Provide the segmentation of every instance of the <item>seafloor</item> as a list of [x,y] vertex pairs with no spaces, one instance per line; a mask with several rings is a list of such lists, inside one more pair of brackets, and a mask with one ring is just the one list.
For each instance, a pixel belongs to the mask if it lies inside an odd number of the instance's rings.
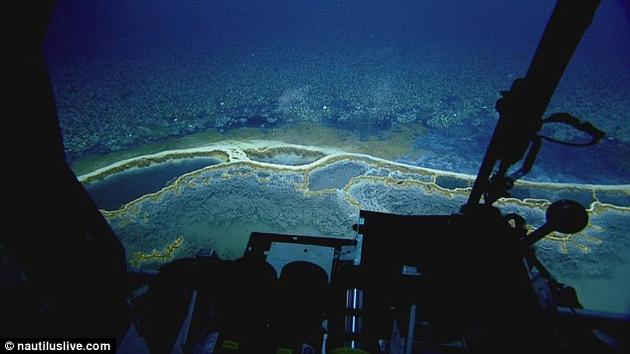
[[[135,26],[113,16],[96,12],[114,22],[101,29],[89,27],[84,32],[53,21],[46,48],[68,160],[78,168],[91,157],[200,133],[217,135],[213,140],[237,137],[241,128],[255,128],[288,142],[300,142],[288,134],[279,137],[280,131],[301,124],[311,124],[368,139],[387,139],[406,149],[394,155],[378,151],[362,151],[421,166],[465,173],[475,173],[497,119],[494,105],[502,90],[508,90],[514,79],[524,76],[551,9],[550,5],[530,4],[517,6],[493,3],[430,2],[371,5],[361,9],[336,6],[327,2],[301,9],[287,4],[294,13],[281,14],[281,7],[239,5],[196,16],[180,14],[195,9],[190,2],[172,14],[140,2],[123,10],[139,17]],[[605,2],[579,47],[552,100],[548,113],[567,112],[595,124],[608,134],[599,145],[586,149],[573,149],[546,143],[529,178],[544,181],[614,184],[630,182],[630,125],[626,123],[630,105],[627,63],[630,48],[622,44],[630,31],[612,2]],[[583,138],[571,130],[550,126],[544,134],[573,142]],[[77,4],[84,17],[63,18],[67,23],[90,17],[90,6]],[[486,16],[484,11],[504,6],[505,16]],[[278,27],[258,28],[265,21],[288,20]],[[401,142],[397,132],[413,130],[414,135]],[[241,11],[236,18],[221,17],[221,11]],[[470,16],[447,12],[463,6]],[[530,11],[526,17],[512,11]],[[512,24],[503,23],[502,18],[511,18]],[[206,29],[204,22],[218,22]],[[249,24],[250,16],[261,18]]]
[[[116,209],[103,212],[126,248],[130,266],[143,269],[156,267],[175,258],[194,255],[199,248],[214,248],[223,259],[235,259],[243,254],[249,234],[254,231],[346,238],[355,237],[351,226],[357,221],[359,209],[405,214],[449,214],[457,211],[465,202],[474,176],[410,166],[362,154],[348,153],[336,148],[321,148],[288,144],[269,140],[240,140],[209,144],[202,147],[167,151],[125,160],[80,176],[89,189],[118,176],[131,173],[146,181],[152,169],[158,169],[179,159],[207,159],[206,167],[199,167],[134,200],[129,200]],[[538,255],[558,279],[576,286],[586,306],[623,312],[630,307],[630,287],[625,280],[630,272],[630,239],[626,231],[630,226],[630,185],[615,186],[532,182],[521,182],[515,189],[515,198],[503,199],[496,203],[504,213],[515,212],[525,217],[531,230],[543,224],[545,212],[551,201],[568,198],[589,206],[590,224],[584,231],[572,235],[552,234],[537,244]],[[422,230],[418,230],[418,237],[422,237]]]
[[[551,10],[551,2],[450,2],[446,1],[356,2],[256,2],[241,1],[175,2],[161,10],[150,2],[124,2],[101,8],[88,2],[61,2],[57,15],[65,21],[53,19],[45,47],[68,161],[86,186],[125,246],[131,267],[150,268],[178,257],[189,256],[202,247],[214,247],[224,259],[240,256],[250,231],[287,232],[350,238],[360,208],[406,214],[453,213],[464,203],[472,177],[476,173],[497,120],[494,103],[513,80],[524,75]],[[498,202],[503,211],[519,211],[533,228],[543,223],[545,207],[557,199],[572,198],[589,207],[590,227],[575,235],[552,235],[539,243],[539,254],[560,280],[577,286],[585,306],[630,312],[630,177],[630,125],[627,118],[630,110],[627,24],[613,1],[605,2],[580,45],[549,107],[549,113],[565,111],[592,122],[608,134],[599,145],[579,150],[545,143],[533,171],[514,189],[514,198]],[[557,127],[545,127],[544,134],[573,142],[585,137]]]
[[[508,89],[513,79],[521,75],[527,63],[510,62],[502,67],[482,65],[478,62],[445,60],[428,49],[425,53],[405,53],[392,48],[365,49],[358,53],[324,53],[316,60],[299,52],[277,57],[277,53],[256,51],[229,65],[213,57],[196,56],[183,58],[121,63],[66,64],[72,69],[72,80],[65,79],[59,69],[53,71],[58,106],[68,159],[79,166],[83,159],[197,133],[212,134],[229,138],[243,134],[239,129],[249,127],[295,143],[296,137],[278,136],[283,129],[303,124],[327,127],[365,139],[397,140],[400,132],[411,129],[415,134],[393,144],[407,144],[405,153],[390,157],[408,163],[459,172],[475,173],[497,119],[494,104],[501,90]],[[598,146],[585,149],[573,149],[553,144],[545,144],[530,179],[592,183],[627,183],[630,175],[630,166],[625,158],[630,152],[630,127],[620,121],[630,106],[625,89],[618,81],[599,85],[602,79],[590,77],[575,69],[559,89],[548,112],[565,111],[592,122],[608,134]],[[563,139],[576,138],[569,129],[552,129],[549,135]],[[584,159],[588,159],[590,169],[582,168]]]

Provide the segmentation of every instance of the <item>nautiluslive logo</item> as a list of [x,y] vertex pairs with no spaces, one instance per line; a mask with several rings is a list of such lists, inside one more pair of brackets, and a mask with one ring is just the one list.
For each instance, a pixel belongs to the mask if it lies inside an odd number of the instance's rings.
[[62,352],[81,351],[114,353],[116,349],[116,343],[114,338],[82,338],[78,339],[68,338],[0,338],[0,343],[4,344],[2,347],[0,344],[0,353],[7,352],[14,352],[33,351],[46,352],[53,351]]

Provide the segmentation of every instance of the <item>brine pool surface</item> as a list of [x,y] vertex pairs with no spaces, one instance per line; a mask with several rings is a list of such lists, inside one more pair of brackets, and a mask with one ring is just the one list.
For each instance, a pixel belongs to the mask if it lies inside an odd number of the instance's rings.
[[182,175],[210,165],[215,165],[222,162],[216,159],[199,157],[197,158],[189,158],[157,164],[142,168],[135,168],[121,172],[107,177],[102,180],[86,185],[86,189],[97,206],[102,209],[109,210],[114,210],[120,208],[125,204],[144,195],[157,192],[172,182],[178,177]]
[[[228,156],[224,161],[212,157],[178,158],[178,153],[166,153],[166,162],[145,166],[142,155],[126,165],[130,167],[122,171],[100,168],[103,178],[93,175],[79,176],[126,249],[130,268],[153,269],[173,259],[192,256],[201,248],[214,248],[222,259],[236,259],[243,254],[250,233],[255,231],[343,238],[354,238],[353,226],[361,209],[408,215],[437,214],[446,215],[456,212],[466,201],[475,176],[412,166],[368,155],[329,150],[312,146],[283,145],[283,143],[258,141],[251,144],[234,143],[225,147],[221,143],[198,150],[183,151],[182,155]],[[630,311],[630,238],[627,232],[630,228],[630,186],[549,183],[523,181],[516,184],[514,198],[503,198],[495,204],[504,214],[517,213],[524,217],[531,231],[545,223],[545,212],[551,202],[561,199],[575,199],[587,207],[590,219],[588,228],[576,234],[568,235],[553,233],[536,244],[538,256],[559,281],[575,286],[585,307],[611,311]]]

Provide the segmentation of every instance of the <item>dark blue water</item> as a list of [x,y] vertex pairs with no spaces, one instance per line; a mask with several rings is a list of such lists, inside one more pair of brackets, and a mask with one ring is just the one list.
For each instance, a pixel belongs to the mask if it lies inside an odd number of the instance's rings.
[[218,160],[211,158],[193,158],[172,162],[168,162],[143,168],[139,168],[131,170],[108,177],[101,181],[95,182],[86,186],[86,188],[96,205],[101,209],[108,210],[114,210],[118,209],[127,203],[149,193],[153,193],[158,191],[172,182],[178,177],[186,173],[208,166],[220,163]]

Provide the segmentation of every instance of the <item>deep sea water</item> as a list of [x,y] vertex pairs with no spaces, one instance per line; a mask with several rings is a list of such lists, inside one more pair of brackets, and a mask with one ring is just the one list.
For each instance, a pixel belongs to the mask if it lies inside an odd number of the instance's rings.
[[[320,1],[290,0],[268,1],[122,1],[93,2],[60,0],[45,45],[67,157],[79,177],[122,160],[167,150],[213,146],[231,156],[229,163],[171,164],[127,170],[111,176],[99,184],[85,183],[128,250],[130,262],[136,254],[159,252],[180,236],[184,243],[171,257],[186,256],[201,247],[215,247],[225,258],[238,257],[250,231],[293,232],[350,238],[359,208],[406,214],[452,213],[465,201],[465,188],[472,182],[456,173],[471,175],[477,171],[497,119],[494,104],[501,90],[509,89],[513,80],[524,75],[553,6],[554,1]],[[586,305],[613,310],[630,309],[627,279],[630,274],[629,204],[630,104],[630,27],[626,3],[618,0],[603,0],[594,22],[581,43],[547,112],[566,111],[595,124],[608,134],[599,145],[579,150],[546,143],[528,180],[547,183],[517,185],[514,196],[552,201],[569,196],[591,207],[591,226],[577,236],[542,240],[540,254],[560,279],[576,283]],[[533,227],[541,224],[544,211],[532,204],[505,201],[500,208],[522,213]],[[362,154],[412,166],[410,170],[369,159],[353,158],[329,163],[323,158],[347,153]],[[570,131],[551,129],[548,133],[558,138],[577,139]],[[429,178],[414,167],[444,171]],[[159,261],[132,262],[136,267],[155,267]]]

